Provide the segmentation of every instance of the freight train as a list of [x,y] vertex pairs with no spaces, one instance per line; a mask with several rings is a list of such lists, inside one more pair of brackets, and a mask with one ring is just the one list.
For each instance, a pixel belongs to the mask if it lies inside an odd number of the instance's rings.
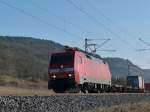
[[139,91],[143,91],[144,89],[143,85],[141,87],[141,83],[143,84],[143,82],[138,83],[140,80],[141,82],[141,76],[140,78],[137,76],[133,77],[129,76],[127,78],[128,85],[125,86],[123,85],[112,84],[112,77],[108,63],[101,58],[92,54],[88,53],[85,52],[76,48],[66,48],[66,51],[57,53],[53,53],[51,54],[51,58],[49,64],[48,72],[49,76],[48,83],[48,89],[52,89],[57,93],[70,92],[77,93],[75,92],[91,93],[110,92],[133,92],[133,90],[137,92]]

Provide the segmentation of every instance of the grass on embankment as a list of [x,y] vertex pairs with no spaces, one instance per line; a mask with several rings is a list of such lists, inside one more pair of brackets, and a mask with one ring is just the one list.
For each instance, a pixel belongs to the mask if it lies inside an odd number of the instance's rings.
[[86,111],[82,111],[85,112],[150,112],[150,102],[139,102],[141,103],[127,104],[120,105],[108,107],[103,107],[92,110]]
[[30,89],[32,88],[29,89],[27,88],[13,87],[0,86],[0,96],[11,96],[9,95],[16,96],[36,96],[34,95],[41,96],[49,96],[53,94],[53,91],[45,89]]
[[34,79],[27,79],[23,80],[25,79],[20,79],[15,77],[4,75],[0,75],[0,86],[11,86],[16,87],[31,88],[43,88],[47,89],[47,81],[44,81],[39,79],[35,80],[36,79],[32,80]]
[[53,93],[53,92],[47,89],[47,81],[39,80],[25,79],[27,80],[19,79],[14,77],[8,76],[0,75],[0,96],[14,95],[21,96],[31,96],[35,95],[42,96],[48,96]]

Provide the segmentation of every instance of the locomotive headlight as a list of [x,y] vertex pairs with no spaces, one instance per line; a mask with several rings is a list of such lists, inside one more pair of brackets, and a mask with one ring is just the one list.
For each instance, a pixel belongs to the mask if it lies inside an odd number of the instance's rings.
[[72,74],[67,75],[70,77],[72,77]]
[[56,77],[56,75],[54,75],[51,77],[55,79]]

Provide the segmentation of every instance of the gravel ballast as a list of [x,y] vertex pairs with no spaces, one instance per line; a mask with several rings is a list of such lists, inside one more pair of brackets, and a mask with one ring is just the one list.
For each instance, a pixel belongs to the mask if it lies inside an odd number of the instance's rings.
[[132,103],[140,102],[145,101],[150,101],[150,94],[146,93],[140,94],[119,94],[115,93],[117,94],[109,94],[103,95],[105,94],[97,95],[61,95],[43,96],[1,96],[0,99],[0,112],[79,112],[82,110],[86,110],[93,109],[99,107],[109,106],[121,104]]

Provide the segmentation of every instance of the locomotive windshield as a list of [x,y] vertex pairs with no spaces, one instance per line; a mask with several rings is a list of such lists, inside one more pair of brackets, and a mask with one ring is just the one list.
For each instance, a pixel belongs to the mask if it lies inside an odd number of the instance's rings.
[[52,55],[51,59],[51,63],[50,61],[51,65],[56,64],[69,64],[74,62],[74,57],[73,53],[68,53],[66,54],[59,54],[55,55],[57,54]]

